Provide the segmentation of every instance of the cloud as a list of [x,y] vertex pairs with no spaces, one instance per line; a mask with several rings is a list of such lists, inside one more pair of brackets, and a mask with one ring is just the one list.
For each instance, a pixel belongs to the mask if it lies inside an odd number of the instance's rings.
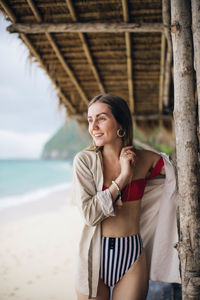
[[[18,140],[26,135],[27,139],[30,135],[37,144],[41,146],[41,136],[51,136],[61,127],[64,122],[65,116],[65,109],[62,109],[59,113],[57,108],[58,104],[58,100],[55,89],[50,80],[43,70],[39,67],[38,63],[31,63],[28,59],[28,50],[16,34],[10,34],[6,32],[6,28],[9,24],[0,15],[0,64],[1,68],[0,77],[0,131],[8,134],[3,135],[4,141],[2,145],[2,135],[0,139],[1,146],[8,150],[9,147],[12,146],[8,152],[10,156],[13,150],[13,157],[25,155],[27,158],[28,154],[36,156],[33,152],[27,145],[23,144],[27,152],[21,149]],[[0,158],[7,152],[0,150]],[[39,149],[33,145],[33,147],[38,155]],[[16,148],[14,146],[16,142]]]
[[37,158],[40,156],[43,146],[49,138],[49,134],[43,133],[32,134],[28,134],[16,133],[12,131],[8,131],[0,130],[0,157],[4,159],[15,158]]

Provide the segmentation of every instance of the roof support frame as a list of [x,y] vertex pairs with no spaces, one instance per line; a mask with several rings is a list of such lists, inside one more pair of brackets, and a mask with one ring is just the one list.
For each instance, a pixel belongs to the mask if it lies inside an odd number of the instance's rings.
[[[101,93],[105,93],[105,89],[103,85],[102,81],[95,65],[89,48],[86,38],[84,33],[80,32],[78,34],[83,46],[83,49],[85,53],[85,55],[87,59],[91,69],[98,84],[99,88],[101,92]],[[73,3],[71,0],[66,0],[66,3],[70,12],[72,19],[72,20],[77,22],[78,20],[78,18],[77,18]]]
[[[41,57],[28,38],[25,34],[21,33],[20,36],[21,38],[28,48],[30,52],[37,60],[50,78],[56,88],[56,89],[58,92],[58,94],[63,101],[67,106],[70,112],[73,114],[77,111],[76,110],[69,100],[65,95],[62,90],[57,84],[55,80],[53,78],[48,72],[46,67]],[[12,11],[5,2],[4,0],[0,0],[0,3],[13,23],[17,22],[17,18],[16,17]]]
[[171,115],[158,114],[144,115],[138,115],[140,114],[136,115],[138,114],[134,115],[134,120],[146,121],[155,120],[173,120],[173,116]]
[[0,3],[3,8],[7,14],[10,18],[13,23],[16,23],[17,21],[17,19],[15,15],[8,5],[6,3],[4,0],[0,0]]
[[30,23],[32,24],[16,23],[11,25],[6,28],[11,33],[17,32],[20,33],[32,34],[50,32],[50,33],[81,32],[91,32],[96,33],[94,32],[113,33],[136,32],[163,32],[164,28],[163,23],[145,23],[141,24],[137,23],[123,23],[125,22],[117,23],[83,23],[78,22],[74,23],[59,23],[55,24],[51,23],[36,24]]
[[[112,23],[110,28],[106,27],[110,25],[107,23],[81,23],[77,23],[63,24],[57,24],[59,25],[72,26],[72,31],[68,27],[66,31],[67,32],[77,32],[84,37],[84,32],[124,32],[127,37],[129,36],[129,46],[131,46],[130,33],[133,32],[159,32],[164,33],[166,24],[152,24],[156,26],[154,28],[151,23],[140,24],[128,23],[128,16],[124,18],[124,23]],[[38,61],[45,70],[48,73],[47,66],[45,66],[45,62],[36,49],[25,33],[19,33],[20,36],[29,49],[33,56],[35,56]],[[42,23],[42,17],[40,16],[40,12],[35,6],[34,0],[27,0],[27,2],[31,8],[34,15],[38,23]],[[2,7],[10,17],[12,14],[13,18],[12,21],[14,22],[13,27],[17,24],[24,25],[16,22],[18,21],[12,12],[12,9],[10,9],[4,0],[0,0],[0,3]],[[51,77],[49,73],[48,74],[55,85],[58,91],[61,98],[65,97],[56,81],[53,76]],[[164,114],[163,116],[161,111],[159,109],[159,113],[156,118],[154,114],[153,119],[166,119]],[[148,120],[148,116],[136,115],[136,119],[140,120],[143,118]],[[47,39],[50,43],[54,42],[58,49],[60,51],[55,39],[54,39],[52,35],[52,39]],[[43,32],[46,36],[51,37],[50,31],[48,27],[49,32],[45,32],[44,28],[42,28]],[[126,50],[128,54],[128,39],[126,37]],[[69,99],[69,102],[63,101],[64,102],[71,105],[71,99]],[[75,108],[72,103],[72,109],[77,113]],[[128,3],[128,0],[122,0],[122,4],[124,2]],[[119,28],[116,31],[115,25],[118,26],[119,24]],[[43,26],[43,24],[32,24],[35,25]],[[50,24],[44,23],[44,25],[54,25]],[[66,0],[66,2],[71,2],[71,0]],[[170,0],[161,0],[165,2]],[[149,24],[151,28],[147,28]],[[132,53],[130,48],[129,53]],[[128,68],[128,61],[127,63],[127,70]],[[128,60],[128,55],[127,56],[127,62]],[[7,5],[7,10],[5,8]],[[81,30],[79,24],[82,28]],[[93,29],[90,27],[92,25]],[[7,12],[10,11],[10,14]],[[75,27],[78,24],[77,28]],[[87,25],[89,26],[87,29]],[[169,27],[167,30],[171,28]],[[129,100],[130,102],[130,95]]]
[[159,96],[158,109],[159,113],[162,113],[163,107],[163,87],[164,83],[165,63],[165,57],[166,41],[165,36],[162,32],[161,39],[161,47],[160,64],[160,72],[159,89]]
[[37,52],[29,40],[26,35],[22,34],[21,33],[21,38],[22,38],[24,42],[32,53],[37,59],[37,60],[45,71],[49,77],[50,77],[58,92],[58,94],[62,99],[63,101],[67,106],[71,112],[71,113],[75,113],[75,109],[68,98],[67,98],[63,92],[60,87],[58,87],[56,82],[49,74],[46,67],[43,62],[40,55]]
[[[53,37],[50,32],[45,32],[46,37],[54,51],[63,68],[68,75],[71,80],[75,86],[82,98],[85,104],[88,105],[88,100],[86,95],[79,83],[76,77],[64,58],[55,41]],[[32,11],[38,22],[42,22],[42,18],[33,0],[27,0],[28,3]]]
[[41,16],[39,11],[36,6],[33,0],[27,0],[28,4],[32,11],[38,23],[41,23],[42,21],[42,16]]
[[51,46],[56,54],[57,57],[67,74],[78,91],[83,100],[86,105],[88,105],[88,99],[85,93],[79,83],[73,72],[67,63],[59,49],[54,39],[50,33],[46,33],[46,36]]
[[[126,53],[127,55],[127,76],[128,80],[129,98],[129,104],[131,113],[133,114],[135,109],[134,92],[133,82],[132,63],[132,56],[131,37],[131,33],[129,32],[125,32]],[[129,21],[128,4],[128,0],[122,0],[123,17],[124,21],[124,22],[128,23]]]
[[169,99],[170,95],[169,94],[170,90],[170,86],[172,75],[172,60],[173,54],[172,45],[171,30],[170,32],[171,23],[170,4],[170,0],[162,0],[162,14],[163,18],[164,32],[167,42],[167,51],[165,67],[165,74],[163,92],[163,105],[166,107],[170,106],[169,105]]

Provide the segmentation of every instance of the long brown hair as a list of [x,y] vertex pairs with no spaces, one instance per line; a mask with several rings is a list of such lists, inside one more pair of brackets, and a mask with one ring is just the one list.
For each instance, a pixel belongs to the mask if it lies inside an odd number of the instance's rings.
[[[120,97],[112,94],[100,94],[92,99],[88,104],[88,108],[93,104],[96,102],[99,102],[107,104],[110,108],[111,112],[116,120],[122,127],[125,133],[124,137],[122,137],[122,139],[123,147],[130,146],[133,144],[133,125],[132,120],[131,113],[126,101]],[[93,146],[93,148],[97,149],[97,147]],[[89,148],[92,150],[92,147]]]

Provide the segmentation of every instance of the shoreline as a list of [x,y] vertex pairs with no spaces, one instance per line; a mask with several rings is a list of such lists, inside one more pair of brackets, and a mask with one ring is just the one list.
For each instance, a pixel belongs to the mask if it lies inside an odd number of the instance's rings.
[[12,299],[19,300],[42,300],[46,299],[51,300],[76,299],[74,284],[74,268],[76,260],[76,255],[82,224],[81,217],[76,207],[72,205],[71,194],[71,189],[67,189],[62,191],[58,191],[34,201],[28,203],[24,203],[18,206],[1,209],[0,214],[1,225],[0,230],[0,254],[1,258],[0,265],[0,274],[1,278],[0,287],[0,300],[6,300]]
[[4,196],[0,196],[0,210],[5,208],[6,209],[10,207],[14,207],[19,206],[25,203],[28,203],[36,201],[41,199],[53,193],[68,190],[72,188],[72,182],[68,182],[66,183],[59,183],[52,185],[41,187],[36,188],[27,192],[8,195]]
[[[13,197],[8,197],[0,198],[0,212],[1,217],[0,220],[0,224],[5,223],[17,218],[22,218],[38,214],[42,212],[47,212],[53,210],[57,210],[59,207],[72,204],[72,200],[71,196],[72,192],[72,184],[71,183],[67,184],[54,185],[51,189],[50,187],[38,190],[32,192],[27,194],[17,195]],[[21,201],[15,201],[12,204],[12,199],[20,199],[20,196],[25,199]],[[1,201],[5,202],[1,205]],[[8,203],[7,201],[8,198]]]

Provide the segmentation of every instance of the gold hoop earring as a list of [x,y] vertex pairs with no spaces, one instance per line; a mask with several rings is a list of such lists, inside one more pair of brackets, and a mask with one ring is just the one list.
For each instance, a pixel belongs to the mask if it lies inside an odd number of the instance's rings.
[[121,138],[125,136],[125,130],[121,129],[118,129],[117,132],[117,136]]

